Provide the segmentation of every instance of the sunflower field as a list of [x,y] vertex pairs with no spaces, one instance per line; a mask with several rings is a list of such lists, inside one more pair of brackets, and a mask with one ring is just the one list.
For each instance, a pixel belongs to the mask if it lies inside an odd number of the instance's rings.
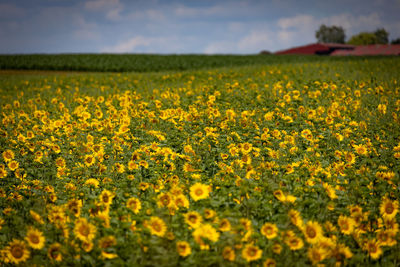
[[400,266],[399,202],[400,194],[400,59],[395,57],[380,58],[314,61],[196,70],[131,73],[90,73],[1,71],[0,79],[0,264],[6,266],[205,266],[343,266]]

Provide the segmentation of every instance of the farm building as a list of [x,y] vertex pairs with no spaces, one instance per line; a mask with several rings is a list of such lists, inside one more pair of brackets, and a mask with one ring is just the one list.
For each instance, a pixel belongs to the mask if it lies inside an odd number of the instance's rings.
[[354,49],[350,50],[336,50],[331,53],[331,55],[354,55],[358,56],[365,55],[400,55],[400,45],[383,45],[376,44],[374,45],[370,45],[356,46]]
[[359,46],[343,44],[319,43],[315,43],[302,46],[292,48],[275,52],[275,54],[281,55],[288,54],[316,55],[400,55],[400,45],[365,45]]
[[355,46],[351,45],[342,44],[320,43],[313,43],[315,44],[310,44],[302,46],[292,48],[275,52],[275,54],[281,55],[288,54],[299,54],[308,55],[306,54],[313,55],[313,54],[320,55],[328,55],[337,50],[344,50],[346,51],[354,49]]

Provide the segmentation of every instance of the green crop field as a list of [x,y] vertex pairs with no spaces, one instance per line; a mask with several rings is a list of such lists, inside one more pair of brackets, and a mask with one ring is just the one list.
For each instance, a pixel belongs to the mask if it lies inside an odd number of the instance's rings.
[[[140,72],[179,71],[213,68],[272,64],[287,63],[337,61],[347,61],[349,58],[337,57],[326,57],[306,55],[307,56],[291,55],[208,55],[163,55],[141,54],[66,54],[46,55],[34,54],[32,55],[0,55],[0,69],[37,70],[46,70],[108,72],[127,72],[131,71]],[[352,57],[353,61],[366,59],[364,57]],[[376,59],[385,58],[376,56],[368,59]]]
[[[400,190],[400,58],[394,57],[348,58],[252,56],[188,56],[58,55],[0,56],[0,59],[0,201],[0,264],[6,266],[197,266],[302,266],[323,264],[327,266],[400,266],[399,202]],[[64,70],[83,70],[92,72],[68,72]],[[126,71],[97,73],[101,71]]]

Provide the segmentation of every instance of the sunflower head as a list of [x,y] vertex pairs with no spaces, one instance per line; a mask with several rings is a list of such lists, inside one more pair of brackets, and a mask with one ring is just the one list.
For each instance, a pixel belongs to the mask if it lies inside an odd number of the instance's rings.
[[272,223],[265,223],[261,228],[261,233],[266,237],[269,239],[271,239],[277,236],[278,232],[278,229],[276,225]]
[[15,264],[18,264],[27,260],[30,256],[30,252],[25,244],[26,243],[20,240],[14,239],[10,242],[9,246],[6,247],[7,257],[9,261]]
[[44,247],[45,239],[42,232],[34,228],[29,228],[29,229],[26,235],[25,239],[28,243],[28,245],[34,249],[41,249]]
[[191,254],[191,248],[188,242],[184,241],[178,241],[176,244],[178,254],[183,257],[185,257]]
[[262,250],[257,246],[255,246],[251,244],[247,244],[242,251],[242,257],[248,262],[257,260],[261,258],[262,254]]
[[148,222],[147,220],[146,226],[150,231],[152,235],[156,235],[160,237],[162,237],[165,235],[167,228],[166,224],[165,223],[161,218],[154,216],[152,216]]

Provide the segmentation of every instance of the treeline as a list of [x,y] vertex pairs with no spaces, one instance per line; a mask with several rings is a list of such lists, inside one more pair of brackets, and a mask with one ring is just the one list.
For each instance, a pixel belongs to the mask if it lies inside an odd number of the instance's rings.
[[[357,45],[383,44],[389,44],[389,32],[383,28],[379,28],[372,32],[361,32],[350,37],[346,43],[346,36],[345,31],[343,27],[334,25],[332,26],[327,26],[323,24],[318,29],[315,34],[316,38],[319,43],[335,43]],[[400,38],[392,39],[390,43],[393,44],[400,44]]]

